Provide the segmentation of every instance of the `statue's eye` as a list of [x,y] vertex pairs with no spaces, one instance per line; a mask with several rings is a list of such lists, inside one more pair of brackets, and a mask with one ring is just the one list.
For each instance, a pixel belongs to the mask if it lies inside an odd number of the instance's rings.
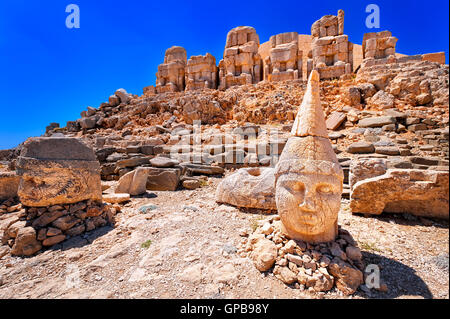
[[317,192],[320,193],[325,194],[329,194],[333,193],[333,189],[331,185],[323,184],[321,185],[317,188]]
[[297,183],[293,184],[291,188],[292,188],[292,190],[296,192],[300,192],[304,191],[305,186],[303,185],[305,184],[298,182],[300,183]]
[[291,193],[297,193],[304,192],[305,188],[304,184],[300,182],[289,182],[291,183],[287,183],[284,185],[287,190]]

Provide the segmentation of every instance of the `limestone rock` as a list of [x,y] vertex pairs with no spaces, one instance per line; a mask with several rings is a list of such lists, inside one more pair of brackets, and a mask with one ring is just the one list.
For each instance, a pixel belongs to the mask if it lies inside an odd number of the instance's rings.
[[180,170],[175,168],[155,168],[151,167],[153,168],[148,168],[148,175],[146,187],[148,190],[169,191],[173,191],[177,189],[180,179]]
[[219,78],[220,82],[219,89],[223,90],[235,85],[240,85],[256,83],[262,80],[262,61],[258,52],[259,44],[259,38],[254,28],[247,26],[240,26],[228,31],[223,60],[219,61]]
[[216,89],[218,83],[217,78],[218,74],[215,57],[208,53],[204,56],[193,56],[187,61],[186,74],[186,90],[207,89]]
[[182,184],[183,187],[187,189],[192,190],[196,189],[200,187],[200,183],[199,180],[192,180],[188,179],[190,180],[184,180]]
[[354,142],[348,147],[346,151],[349,153],[353,154],[357,154],[372,153],[375,151],[375,148],[373,144],[372,143],[362,142]]
[[165,157],[159,156],[152,158],[151,160],[150,158],[150,163],[153,167],[164,168],[169,168],[179,164],[179,161]]
[[358,107],[361,105],[361,93],[359,88],[354,86],[350,87],[348,87],[343,89],[343,93],[341,94],[342,100],[346,105]]
[[112,193],[108,194],[103,194],[103,201],[105,202],[114,204],[115,203],[122,203],[130,200],[130,194],[126,193]]
[[335,277],[336,284],[337,288],[343,292],[348,295],[354,293],[361,284],[363,284],[363,275],[361,271],[350,266],[351,265],[343,261],[338,258],[334,258],[331,262],[329,266],[329,270],[331,275]]
[[274,242],[267,239],[258,239],[254,245],[253,252],[252,250],[251,256],[256,268],[260,271],[266,271],[270,269],[274,265],[277,254],[277,248]]
[[408,213],[419,216],[449,219],[449,173],[445,171],[438,171],[407,169],[389,169],[386,174],[368,179],[362,180],[353,185],[350,206],[353,213],[381,214],[383,211],[394,213]]
[[394,124],[396,123],[396,119],[394,117],[388,116],[382,116],[380,117],[374,117],[361,119],[358,124],[359,127],[365,127],[363,128],[370,127],[381,127],[385,125]]
[[270,81],[282,81],[300,79],[302,78],[302,51],[298,49],[298,32],[287,32],[285,33],[279,34],[272,36],[269,40],[271,47],[269,55],[264,62],[264,79]]
[[275,266],[274,271],[273,269],[273,274],[283,282],[286,284],[291,284],[297,281],[297,277],[295,273],[290,270],[289,268],[285,267]]
[[59,235],[58,235],[46,238],[42,243],[43,246],[52,246],[61,242],[65,240],[66,236],[67,235],[61,234]]
[[363,158],[359,159],[355,159],[351,161],[349,179],[350,188],[352,189],[355,184],[359,181],[378,176],[385,174],[387,170],[387,162],[385,159],[367,158]]
[[357,247],[352,246],[348,246],[345,251],[346,254],[349,259],[356,261],[361,261],[362,259],[362,255],[360,249]]
[[157,93],[171,92],[175,92],[184,91],[185,87],[185,69],[187,62],[187,57],[186,50],[183,48],[178,46],[174,46],[166,50],[164,59],[164,63],[158,66],[158,71],[156,74],[157,78],[155,88]]
[[53,221],[52,225],[57,228],[58,228],[63,231],[65,231],[71,228],[81,221],[77,218],[73,216],[68,215],[59,218],[54,221]]
[[12,255],[23,256],[28,256],[32,255],[41,249],[42,247],[39,241],[36,240],[36,230],[32,227],[25,227],[19,229],[13,246],[11,252]]
[[130,100],[130,96],[125,89],[121,88],[117,90],[116,91],[114,95],[118,97],[120,101],[120,103],[124,103],[127,104]]
[[393,107],[394,105],[394,96],[391,94],[387,93],[382,90],[380,90],[374,95],[369,99],[367,101],[367,105],[376,109],[389,109]]
[[131,195],[138,195],[142,194],[146,192],[146,187],[148,175],[148,168],[139,167],[139,168],[127,173],[120,178],[117,186],[115,190],[116,193],[127,193]]
[[0,201],[6,199],[11,198],[17,196],[18,187],[19,187],[20,176],[19,176],[14,172],[0,172]]
[[120,103],[120,98],[116,95],[114,94],[109,97],[109,104],[113,107],[118,106]]
[[79,125],[80,125],[82,129],[90,129],[94,128],[96,124],[96,120],[94,116],[90,117],[85,117],[80,119],[79,121]]
[[74,203],[88,199],[101,201],[101,195],[100,166],[92,149],[79,139],[75,138],[53,138],[40,137],[36,138],[29,138],[24,144],[17,165],[17,171],[21,178],[18,190],[18,194],[22,203],[28,206],[45,206]]
[[236,172],[224,178],[217,187],[216,192],[216,202],[225,203],[240,207],[256,208],[272,210],[276,210],[274,182],[275,180],[273,168],[241,168]]
[[358,88],[361,94],[361,98],[366,101],[366,100],[374,95],[377,91],[377,90],[373,84],[371,83],[362,83],[358,85]]

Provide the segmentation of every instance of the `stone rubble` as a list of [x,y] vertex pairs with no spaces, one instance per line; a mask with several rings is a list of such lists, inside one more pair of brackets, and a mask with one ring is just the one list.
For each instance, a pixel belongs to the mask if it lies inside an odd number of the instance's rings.
[[286,284],[298,289],[316,292],[327,292],[335,288],[347,295],[353,294],[363,282],[363,270],[365,266],[360,250],[351,236],[346,230],[339,228],[338,236],[335,241],[313,245],[303,241],[291,240],[282,234],[280,216],[270,216],[260,222],[260,226],[256,228],[254,232],[247,237],[240,248],[241,252],[251,258],[255,266],[259,271],[272,273],[277,278]]

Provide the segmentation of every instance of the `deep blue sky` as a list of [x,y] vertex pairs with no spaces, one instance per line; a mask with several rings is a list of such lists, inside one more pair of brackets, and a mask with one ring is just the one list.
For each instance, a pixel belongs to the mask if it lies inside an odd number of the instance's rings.
[[[65,121],[78,119],[80,112],[90,105],[96,107],[117,89],[123,87],[129,92],[141,95],[143,87],[154,84],[157,67],[163,60],[165,49],[173,45],[180,45],[186,48],[188,56],[211,52],[218,62],[222,56],[227,32],[235,26],[244,25],[254,26],[259,35],[261,43],[267,41],[271,35],[283,32],[296,31],[302,34],[310,34],[311,24],[323,15],[334,14],[341,8],[345,11],[345,31],[351,41],[360,44],[364,33],[388,29],[398,38],[397,53],[412,54],[445,51],[448,64],[449,36],[449,2],[432,0],[422,1],[379,0],[361,1],[289,1],[217,1],[213,0],[203,1],[173,0],[169,1],[61,0],[57,1],[43,0],[0,0],[0,100],[1,106],[0,129],[0,149],[14,147],[28,137],[42,135],[48,122],[58,122],[65,127]],[[366,14],[365,9],[369,3],[375,3],[381,8],[381,29],[367,29],[365,25]],[[65,22],[67,15],[64,8],[72,2],[80,7],[80,29],[66,29]]]

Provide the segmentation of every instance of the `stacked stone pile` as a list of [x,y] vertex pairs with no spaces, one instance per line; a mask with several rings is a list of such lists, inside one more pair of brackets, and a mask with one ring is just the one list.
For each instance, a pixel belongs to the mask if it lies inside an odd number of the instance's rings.
[[253,233],[243,240],[240,249],[241,253],[251,258],[259,271],[272,273],[281,281],[296,288],[313,292],[326,292],[336,288],[346,294],[353,294],[363,282],[363,275],[364,265],[361,252],[352,236],[345,230],[341,228],[335,241],[313,245],[302,241],[287,239],[281,230],[281,222],[278,216],[271,216],[262,222]]
[[117,90],[114,94],[110,96],[108,102],[101,103],[98,109],[97,109],[88,105],[87,110],[81,112],[81,118],[75,121],[68,121],[65,130],[61,130],[58,123],[53,123],[47,127],[46,136],[50,136],[56,132],[76,132],[80,131],[89,132],[95,131],[95,128],[104,127],[106,128],[111,127],[117,124],[120,117],[119,114],[127,104],[129,104],[133,96],[121,88]]
[[18,199],[17,197],[11,197],[7,199],[0,202],[0,216],[1,216],[8,213],[12,213],[18,211],[22,209],[22,205]]
[[2,244],[11,248],[11,255],[33,255],[44,247],[49,247],[62,242],[66,239],[108,224],[114,224],[114,217],[121,207],[102,204],[102,190],[100,176],[100,166],[92,149],[80,139],[61,137],[42,137],[29,139],[23,144],[20,155],[17,160],[17,171],[19,176],[13,175],[19,181],[16,186],[14,196],[18,195],[20,203],[16,201],[13,197],[4,201],[0,207],[0,233]]
[[[432,106],[441,108],[448,105],[448,66],[442,67],[439,63],[423,60],[422,55],[411,56],[394,59],[388,63],[384,59],[376,60],[370,60],[363,62],[360,69],[357,74],[356,81],[360,83],[371,83],[379,90],[385,92],[398,100],[397,104],[413,107],[420,106]],[[377,105],[376,101],[373,105]],[[433,110],[436,112],[440,110]]]
[[55,245],[67,239],[106,225],[114,225],[116,213],[120,212],[120,207],[103,204],[89,200],[67,205],[56,205],[45,207],[26,207],[15,213],[8,214],[7,218],[1,221],[1,243],[11,248],[11,255],[27,256],[33,255],[43,248]]

